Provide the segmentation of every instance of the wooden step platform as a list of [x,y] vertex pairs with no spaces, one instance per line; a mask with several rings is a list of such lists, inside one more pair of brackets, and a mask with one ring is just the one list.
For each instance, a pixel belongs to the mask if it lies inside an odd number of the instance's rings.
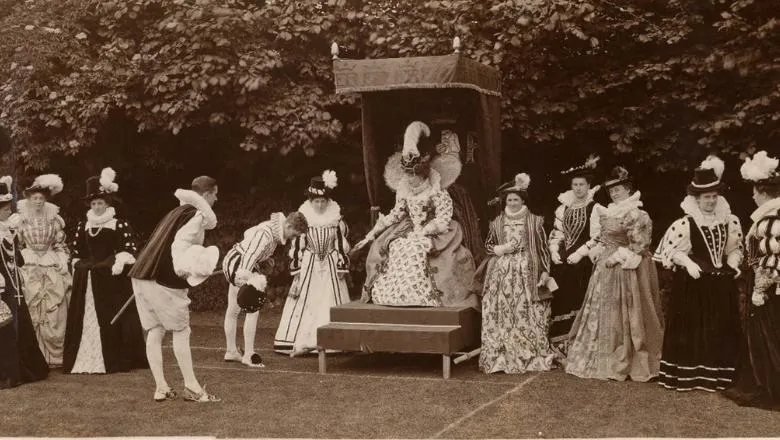
[[320,373],[326,373],[326,359],[325,350],[358,351],[364,352],[421,353],[441,354],[443,358],[443,375],[445,379],[450,377],[451,355],[478,346],[480,341],[480,315],[475,309],[468,307],[441,307],[435,308],[413,307],[393,307],[353,302],[331,308],[331,323],[318,329],[318,348],[320,359]]

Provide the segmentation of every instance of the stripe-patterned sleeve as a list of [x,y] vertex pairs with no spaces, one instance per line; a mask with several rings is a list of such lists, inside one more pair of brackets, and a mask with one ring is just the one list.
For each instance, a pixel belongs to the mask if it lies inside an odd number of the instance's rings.
[[64,220],[61,216],[57,215],[53,223],[55,234],[54,242],[52,245],[53,250],[57,255],[60,267],[67,268],[70,260],[70,253],[68,247],[67,239],[65,231],[65,224]]
[[564,226],[563,221],[564,221],[565,207],[564,205],[560,205],[555,211],[555,217],[553,229],[549,238],[549,249],[551,253],[559,254],[560,250],[560,243],[565,240]]
[[336,241],[336,246],[338,254],[337,271],[341,273],[345,273],[349,271],[350,264],[348,254],[350,247],[347,240],[348,230],[346,223],[341,219],[336,230],[337,234]]
[[543,271],[549,274],[550,270],[551,257],[546,235],[543,224],[545,220],[540,216],[532,215],[534,230],[531,232],[535,234],[538,245],[537,246],[539,253],[538,257],[543,269]]
[[293,239],[289,250],[290,266],[291,275],[296,276],[300,271],[301,267],[301,263],[303,256],[307,243],[307,234],[301,234]]
[[275,243],[273,234],[269,227],[259,227],[254,232],[250,239],[245,246],[243,255],[238,269],[251,272],[257,262],[266,260],[272,255],[275,248]]

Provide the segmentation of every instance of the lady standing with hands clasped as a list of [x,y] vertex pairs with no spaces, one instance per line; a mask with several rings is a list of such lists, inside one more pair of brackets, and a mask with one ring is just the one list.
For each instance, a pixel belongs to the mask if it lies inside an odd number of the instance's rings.
[[502,185],[499,189],[500,197],[505,207],[502,213],[491,222],[486,247],[488,258],[478,270],[478,274],[485,270],[482,307],[482,346],[479,361],[479,369],[487,374],[503,371],[507,373],[521,373],[529,371],[549,371],[552,367],[554,355],[549,344],[548,333],[550,322],[552,290],[557,288],[553,280],[549,277],[550,259],[546,235],[543,229],[543,218],[530,212],[525,204],[530,178],[527,174],[518,174],[513,182]]

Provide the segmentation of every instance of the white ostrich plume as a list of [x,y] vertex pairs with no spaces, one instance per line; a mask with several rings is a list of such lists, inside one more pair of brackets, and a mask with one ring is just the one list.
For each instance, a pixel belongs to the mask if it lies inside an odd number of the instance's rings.
[[430,136],[430,128],[424,123],[420,121],[414,121],[407,126],[404,137],[404,143],[402,151],[402,155],[407,156],[407,155],[418,156],[420,155],[418,147],[418,143],[421,136],[428,137]]
[[517,186],[520,190],[525,191],[529,187],[531,180],[529,175],[525,173],[520,173],[522,174],[517,174],[515,177],[515,186]]
[[59,175],[53,174],[45,174],[39,176],[34,180],[33,185],[34,187],[45,188],[50,191],[51,195],[54,195],[62,191],[64,187],[63,181]]
[[742,177],[746,180],[756,182],[770,178],[777,173],[777,169],[780,162],[777,158],[769,157],[766,151],[760,151],[751,158],[746,158],[740,169]]
[[114,181],[116,177],[116,173],[111,167],[105,167],[101,172],[100,178],[99,180],[101,188],[104,192],[112,193],[118,191],[118,184]]
[[332,189],[336,187],[338,182],[337,175],[335,171],[331,170],[325,170],[322,175],[322,177],[324,184],[327,188]]
[[710,155],[701,163],[700,168],[705,169],[712,169],[719,180],[721,179],[725,168],[725,164],[718,156]]

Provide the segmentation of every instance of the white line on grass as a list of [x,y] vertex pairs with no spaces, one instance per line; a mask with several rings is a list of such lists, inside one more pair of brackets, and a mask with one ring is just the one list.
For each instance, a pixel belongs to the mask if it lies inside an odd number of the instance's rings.
[[444,434],[458,426],[481,411],[508,397],[508,396],[517,392],[529,383],[537,378],[538,374],[526,379],[513,388],[506,391],[495,399],[483,404],[450,424],[443,429],[433,435],[431,438],[441,438]]
[[430,381],[442,383],[464,383],[484,385],[490,385],[494,384],[504,386],[517,384],[517,382],[501,381],[488,381],[466,380],[451,379],[447,380],[441,378],[388,375],[383,376],[377,375],[368,375],[341,373],[331,373],[321,374],[317,372],[302,371],[260,368],[243,368],[211,366],[196,366],[196,369],[236,371],[245,372],[258,373],[262,372],[269,373],[297,374],[302,375],[315,375],[325,377],[330,376],[356,378],[366,378],[384,380]]

